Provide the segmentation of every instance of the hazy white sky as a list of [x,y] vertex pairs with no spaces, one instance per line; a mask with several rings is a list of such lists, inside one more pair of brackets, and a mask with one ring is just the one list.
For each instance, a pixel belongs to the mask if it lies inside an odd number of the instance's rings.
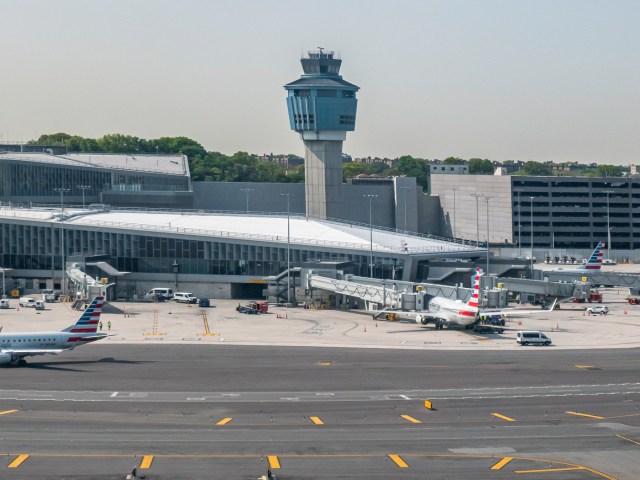
[[623,164],[640,162],[640,28],[640,1],[451,0],[431,1],[180,0],[176,1],[0,0],[0,140],[24,140],[59,131],[95,138],[108,133],[124,133],[147,138],[184,135],[201,142],[207,149],[230,153],[241,150],[257,153],[304,153],[298,135],[289,130],[283,85],[301,76],[300,53],[321,46],[341,53],[343,78],[361,87],[356,131],[349,134],[343,150],[353,155],[447,157],[598,162]]

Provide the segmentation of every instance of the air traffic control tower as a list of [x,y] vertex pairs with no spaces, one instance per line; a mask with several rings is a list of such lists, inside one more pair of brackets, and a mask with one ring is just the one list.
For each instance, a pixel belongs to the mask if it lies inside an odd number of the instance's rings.
[[305,145],[305,182],[306,214],[318,218],[339,218],[342,207],[342,144],[346,137],[346,131],[354,131],[357,105],[356,93],[360,88],[344,80],[339,74],[342,59],[334,58],[334,53],[320,49],[315,52],[309,52],[307,57],[301,59],[304,74],[297,80],[284,86],[288,93],[287,102],[291,129],[299,133]]

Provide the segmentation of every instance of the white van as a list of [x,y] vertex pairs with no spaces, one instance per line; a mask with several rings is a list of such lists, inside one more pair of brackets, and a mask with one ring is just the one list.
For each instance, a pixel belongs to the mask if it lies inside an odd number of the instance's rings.
[[21,297],[19,300],[19,306],[22,307],[30,307],[35,308],[36,304],[36,299],[32,297]]
[[547,346],[552,343],[551,339],[543,333],[539,331],[517,331],[516,342],[524,346],[531,344],[534,345],[543,345]]
[[173,290],[169,288],[163,288],[154,288],[145,294],[145,299],[150,300],[156,300],[157,298],[161,298],[165,300],[173,298]]
[[197,299],[192,293],[186,292],[177,292],[173,295],[173,299],[178,303],[189,303],[187,304],[197,303]]
[[8,309],[10,308],[10,304],[8,299],[1,299],[0,302],[0,309]]

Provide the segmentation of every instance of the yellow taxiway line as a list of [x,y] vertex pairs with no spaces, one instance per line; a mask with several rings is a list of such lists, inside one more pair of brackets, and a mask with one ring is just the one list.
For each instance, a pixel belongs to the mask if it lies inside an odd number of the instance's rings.
[[640,445],[640,442],[636,441],[621,435],[617,435],[615,436],[625,440],[635,444],[638,445]]
[[324,423],[319,417],[315,416],[311,416],[309,417],[312,422],[317,425],[324,425]]
[[567,471],[584,470],[584,468],[582,467],[566,467],[562,468],[555,468],[543,469],[521,470],[517,470],[514,472],[518,474],[535,473],[558,472],[563,471]]
[[19,410],[6,410],[8,411],[4,411],[0,412],[0,415],[4,415],[14,413],[18,411]]
[[502,415],[498,413],[491,413],[492,416],[511,422],[515,422],[515,419]]
[[408,468],[409,466],[399,455],[395,454],[390,454],[389,457],[399,468]]
[[572,411],[568,411],[564,413],[572,415],[580,416],[597,419],[604,419],[605,417],[593,415],[582,413]]
[[231,421],[232,419],[232,417],[227,417],[217,422],[216,425],[225,425]]
[[513,457],[503,457],[498,463],[494,464],[491,468],[493,470],[500,470],[510,462],[513,460]]
[[28,454],[21,454],[12,461],[8,466],[8,468],[18,468],[22,463],[28,459],[30,455]]
[[411,416],[407,415],[401,415],[401,419],[402,418],[410,422],[417,424],[422,423],[421,421]]

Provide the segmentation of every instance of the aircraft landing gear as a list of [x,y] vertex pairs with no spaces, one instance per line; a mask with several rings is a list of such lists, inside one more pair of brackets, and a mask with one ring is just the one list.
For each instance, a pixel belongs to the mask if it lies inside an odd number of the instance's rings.
[[27,363],[25,359],[21,358],[11,362],[11,366],[23,367],[27,365]]
[[436,330],[443,330],[444,326],[443,322],[442,322],[438,320],[435,322],[435,326]]

